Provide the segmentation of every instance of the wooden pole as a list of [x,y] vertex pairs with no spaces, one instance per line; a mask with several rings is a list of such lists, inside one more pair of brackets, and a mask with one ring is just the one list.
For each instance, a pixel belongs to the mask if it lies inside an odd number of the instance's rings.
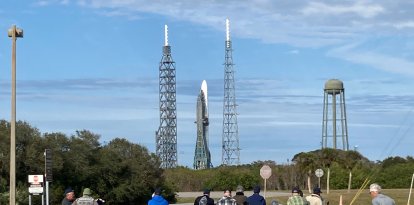
[[407,205],[410,205],[410,199],[412,191],[413,184],[414,178],[414,172],[413,174],[410,187],[409,195]]

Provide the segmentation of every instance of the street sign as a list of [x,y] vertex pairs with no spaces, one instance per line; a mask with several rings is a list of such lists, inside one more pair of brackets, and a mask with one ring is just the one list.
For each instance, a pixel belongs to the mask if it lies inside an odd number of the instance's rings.
[[272,174],[272,170],[271,169],[268,165],[264,165],[260,170],[260,176],[264,179],[269,179]]
[[28,182],[30,183],[29,192],[29,193],[34,194],[39,194],[43,193],[43,185],[42,187],[43,179],[43,175],[28,175]]
[[318,169],[315,171],[315,175],[319,178],[323,176],[324,175],[324,171],[322,169]]

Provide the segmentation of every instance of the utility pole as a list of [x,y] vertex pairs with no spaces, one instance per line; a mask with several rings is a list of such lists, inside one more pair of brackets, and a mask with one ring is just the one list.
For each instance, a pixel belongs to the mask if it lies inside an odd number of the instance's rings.
[[16,145],[15,141],[16,137],[16,41],[18,37],[23,38],[23,30],[13,25],[8,31],[8,37],[12,37],[12,80],[11,85],[12,89],[11,104],[11,128],[10,151],[10,190],[9,205],[15,205],[16,193]]

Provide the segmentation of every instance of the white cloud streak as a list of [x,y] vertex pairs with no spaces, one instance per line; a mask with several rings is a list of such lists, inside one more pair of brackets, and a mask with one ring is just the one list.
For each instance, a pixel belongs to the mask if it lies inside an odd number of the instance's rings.
[[[322,0],[317,1],[294,0],[285,2],[262,0],[245,1],[241,2],[237,0],[219,1],[215,0],[207,1],[196,0],[192,1],[179,0],[175,1],[161,0],[149,2],[141,0],[77,0],[75,4],[97,10],[98,14],[110,17],[126,17],[130,20],[138,20],[140,15],[148,13],[170,17],[177,20],[190,22],[210,27],[224,32],[224,19],[230,17],[233,37],[258,39],[267,43],[281,43],[296,47],[340,47],[351,44],[357,39],[362,39],[373,34],[385,37],[397,34],[403,38],[412,38],[414,27],[414,14],[410,11],[414,10],[414,4],[401,0],[391,2],[383,0],[373,1],[369,0],[337,1]],[[339,48],[342,55],[334,55],[339,58],[359,64],[367,65],[384,71],[412,76],[414,72],[410,68],[414,63],[396,54],[382,54],[372,50],[356,52],[350,48],[344,49]],[[39,0],[37,4],[45,6],[52,4],[70,4],[68,0]],[[297,50],[291,50],[290,54],[297,54]],[[409,51],[403,50],[401,52],[407,53]]]

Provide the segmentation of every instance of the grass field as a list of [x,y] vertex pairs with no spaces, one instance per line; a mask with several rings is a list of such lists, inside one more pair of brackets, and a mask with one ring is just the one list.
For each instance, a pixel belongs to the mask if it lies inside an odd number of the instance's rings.
[[[329,205],[339,205],[340,194],[342,197],[342,205],[349,205],[354,198],[356,198],[352,205],[371,205],[371,198],[368,189],[364,189],[358,197],[356,197],[357,190],[351,190],[351,192],[347,194],[347,190],[331,190],[329,194],[325,193],[326,189],[321,191],[325,192],[321,194],[325,201],[325,202],[329,202]],[[382,191],[382,193],[389,196],[394,199],[397,205],[406,205],[408,200],[409,189],[386,189]],[[267,197],[266,200],[267,204],[270,205],[272,200],[276,200],[280,204],[286,205],[286,202],[289,196],[280,196],[278,197]],[[187,197],[188,198],[178,198],[177,203],[193,203],[195,198],[191,198]],[[414,199],[411,200],[410,204],[414,204]],[[218,200],[214,197],[215,201]],[[413,198],[414,196],[410,196]],[[288,191],[285,192],[288,193]]]

